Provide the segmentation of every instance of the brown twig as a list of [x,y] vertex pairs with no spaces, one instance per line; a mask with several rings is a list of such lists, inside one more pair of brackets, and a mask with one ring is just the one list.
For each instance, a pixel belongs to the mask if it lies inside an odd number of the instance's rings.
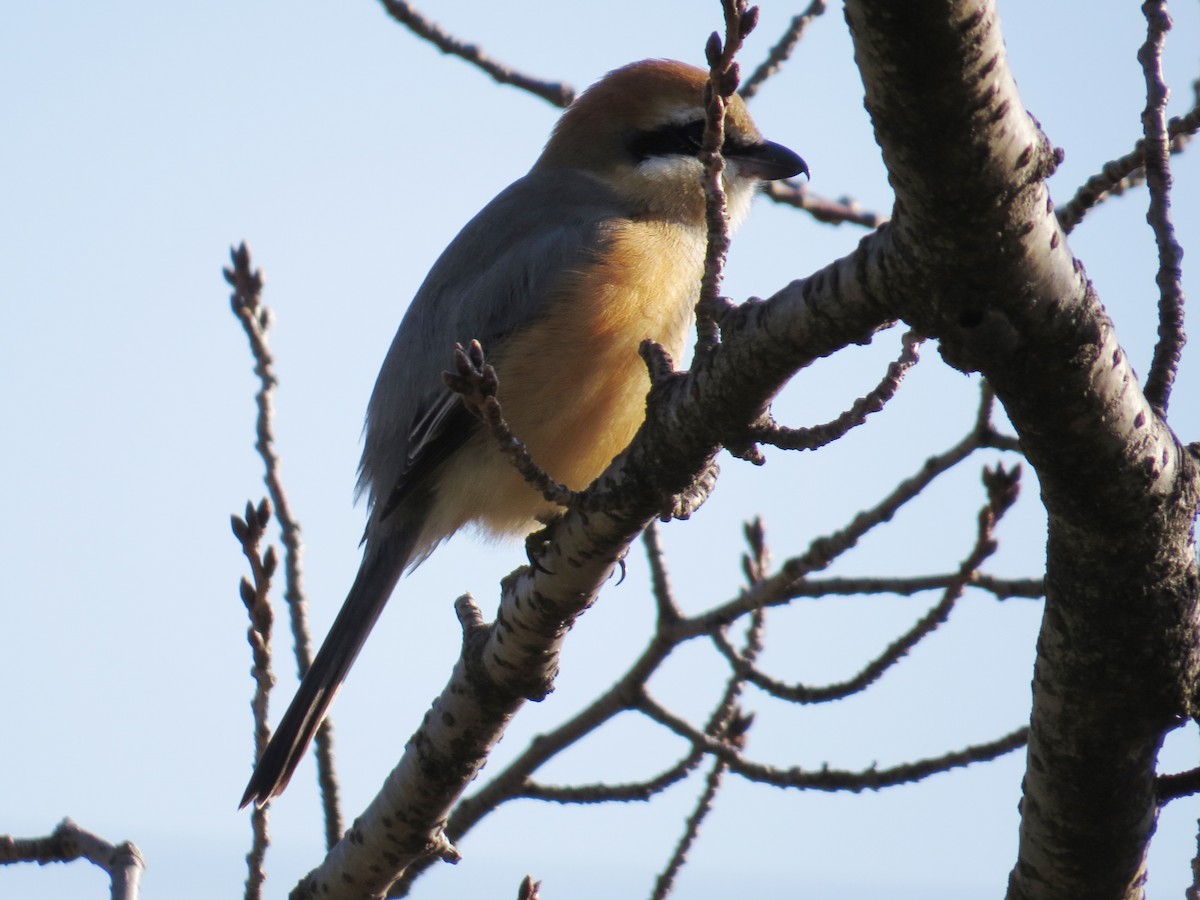
[[[253,582],[243,577],[239,586],[241,596],[249,614],[250,622],[247,634],[252,653],[252,674],[255,684],[252,706],[254,726],[254,760],[259,760],[269,740],[268,707],[270,694],[275,682],[271,664],[270,644],[274,615],[269,599],[271,579],[277,566],[277,558],[273,545],[260,553],[260,547],[271,518],[270,502],[264,498],[256,507],[247,501],[244,516],[231,516],[232,529],[250,566]],[[268,806],[255,806],[252,813],[252,846],[246,857],[248,871],[245,892],[246,900],[259,900],[266,879],[265,854],[270,842],[268,827]]]
[[1159,415],[1165,417],[1185,340],[1183,317],[1184,299],[1181,268],[1183,251],[1176,238],[1170,214],[1171,178],[1166,117],[1166,105],[1169,92],[1162,75],[1161,56],[1171,21],[1166,9],[1166,0],[1147,0],[1141,5],[1147,21],[1147,39],[1138,52],[1146,83],[1146,105],[1142,117],[1145,144],[1143,158],[1150,201],[1146,217],[1154,232],[1159,262],[1156,280],[1159,290],[1159,316],[1158,337],[1144,391],[1148,401]]
[[[562,803],[590,803],[644,801],[688,776],[703,761],[703,753],[693,751],[656,776],[641,781],[614,785],[594,784],[565,787],[545,785],[528,778],[517,796]],[[707,721],[703,731],[711,735],[744,733],[744,728],[734,727],[741,714],[735,706],[746,681],[735,671],[727,681],[723,694]],[[638,667],[644,677],[639,681],[623,677],[610,693],[620,701],[611,707],[611,714],[602,719],[595,716],[586,717],[587,727],[582,731],[575,729],[569,743],[559,743],[559,750],[594,730],[618,712],[633,709],[638,688],[670,653],[670,643],[668,649],[656,658],[652,666]],[[762,650],[765,619],[759,612],[753,616],[745,637],[740,657],[753,661]],[[664,626],[670,627],[673,623],[660,620],[660,636]],[[543,740],[556,740],[557,734],[543,736]]]
[[[1056,214],[1061,228],[1069,234],[1090,210],[1112,196],[1119,196],[1145,182],[1146,173],[1143,164],[1146,142],[1144,137],[1137,141],[1132,151],[1103,165],[1099,173],[1090,177],[1078,189],[1070,201],[1057,209]],[[1200,78],[1192,84],[1194,99],[1192,108],[1182,116],[1173,118],[1168,122],[1169,152],[1175,154],[1181,153],[1200,129]]]
[[[711,770],[705,780],[704,788],[685,824],[684,831],[672,854],[671,859],[656,880],[651,896],[652,900],[662,900],[667,897],[673,888],[676,877],[697,837],[703,821],[711,811],[727,767],[722,760],[714,760]],[[729,743],[740,750],[744,748],[751,717],[739,714],[731,724],[724,736]]]
[[673,622],[683,618],[672,592],[659,537],[658,523],[652,522],[643,533],[642,538],[646,553],[651,575],[651,586],[659,622]]
[[472,340],[468,347],[456,343],[455,354],[456,372],[443,372],[443,380],[450,389],[461,397],[464,405],[484,423],[495,440],[498,447],[520,473],[527,483],[540,493],[548,501],[566,507],[576,495],[567,487],[557,482],[536,463],[525,444],[514,435],[504,418],[502,408],[496,396],[500,382],[493,367],[486,363],[483,348],[477,340]]
[[699,357],[710,352],[718,343],[719,333],[717,324],[724,267],[730,244],[726,196],[722,180],[725,164],[721,151],[725,135],[725,118],[727,103],[738,87],[739,73],[735,58],[745,39],[757,23],[758,7],[748,7],[746,0],[722,0],[725,23],[725,40],[713,31],[705,47],[709,69],[709,80],[705,90],[706,120],[700,156],[704,169],[703,183],[706,201],[707,245],[700,295],[696,308],[697,336],[695,355]]
[[581,805],[620,802],[644,802],[684,779],[694,771],[703,759],[703,754],[693,751],[660,773],[644,780],[617,784],[595,783],[565,786],[544,784],[530,779],[516,796],[561,804]]
[[824,767],[813,772],[796,767],[781,768],[748,761],[726,743],[704,734],[686,721],[670,712],[647,695],[638,699],[639,711],[701,749],[722,759],[731,771],[751,781],[783,788],[858,792],[920,781],[932,775],[980,762],[989,761],[1025,745],[1028,735],[1028,727],[1021,727],[998,739],[941,755],[884,769],[873,767],[858,772],[834,770]]
[[1019,466],[1007,471],[999,466],[994,469],[984,469],[983,480],[988,492],[988,502],[979,513],[975,543],[950,582],[945,588],[941,600],[910,628],[854,676],[846,681],[820,687],[784,683],[766,675],[735,650],[718,630],[712,636],[714,643],[738,674],[769,694],[785,701],[804,704],[822,703],[845,698],[862,691],[877,681],[922,641],[944,623],[983,563],[999,546],[994,538],[994,529],[1000,519],[1016,500],[1019,488]]
[[[806,578],[790,587],[788,592],[792,598],[822,598],[827,597],[887,594],[897,596],[910,596],[927,591],[944,589],[952,583],[958,573],[943,573],[934,575],[899,577],[847,577],[818,579]],[[1040,599],[1045,597],[1044,580],[1040,578],[1006,579],[984,573],[976,573],[968,585],[992,594],[997,600],[1018,599]]]
[[751,427],[748,436],[749,440],[789,450],[814,450],[832,443],[865,422],[868,416],[881,410],[896,394],[908,370],[919,361],[919,346],[923,339],[910,330],[902,338],[903,348],[899,357],[889,365],[886,373],[877,386],[864,396],[855,400],[850,408],[831,421],[817,426],[802,428],[791,428],[778,425],[768,415]]
[[813,194],[806,184],[792,182],[788,180],[779,180],[766,183],[762,189],[765,196],[778,203],[806,211],[817,221],[827,224],[839,225],[849,223],[873,229],[878,227],[887,221],[887,217],[872,211],[864,210],[858,202],[848,197],[832,200]]
[[[299,675],[302,679],[312,664],[311,634],[307,620],[307,600],[303,589],[302,568],[303,547],[300,526],[292,511],[282,483],[279,460],[274,447],[273,418],[273,394],[278,381],[273,368],[274,362],[266,340],[272,317],[269,308],[261,303],[263,279],[260,271],[252,267],[248,248],[244,242],[231,250],[232,267],[224,269],[224,278],[234,289],[231,299],[232,311],[241,323],[249,341],[259,385],[256,395],[256,450],[264,462],[264,479],[275,515],[281,529],[285,567],[285,598],[289,611],[294,651]],[[327,716],[318,730],[314,743],[318,769],[318,779],[324,812],[327,847],[331,847],[339,840],[343,830],[334,760],[332,718]]]
[[810,24],[827,10],[825,0],[811,0],[809,6],[801,13],[795,16],[779,40],[771,49],[766,58],[755,70],[738,91],[744,99],[750,100],[767,79],[778,73],[782,66],[789,58]]
[[417,11],[413,5],[405,0],[380,0],[387,13],[419,37],[433,44],[444,53],[460,57],[483,71],[499,83],[513,86],[539,97],[560,108],[564,108],[571,103],[575,95],[574,89],[566,85],[534,78],[519,72],[491,58],[475,44],[467,43],[452,36],[438,25]]

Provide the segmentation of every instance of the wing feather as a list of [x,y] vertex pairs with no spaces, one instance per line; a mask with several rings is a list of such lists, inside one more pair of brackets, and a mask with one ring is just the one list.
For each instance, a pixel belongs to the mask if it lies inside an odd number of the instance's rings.
[[[616,195],[600,181],[576,171],[534,171],[509,187],[468,223],[436,262],[412,302],[388,351],[368,407],[359,483],[373,511],[368,531],[396,511],[478,428],[477,420],[443,384],[442,373],[452,368],[455,344],[478,340],[493,359],[507,338],[542,314],[558,289],[563,274],[580,271],[594,260],[614,228],[625,216]],[[501,230],[484,223],[506,222]]]

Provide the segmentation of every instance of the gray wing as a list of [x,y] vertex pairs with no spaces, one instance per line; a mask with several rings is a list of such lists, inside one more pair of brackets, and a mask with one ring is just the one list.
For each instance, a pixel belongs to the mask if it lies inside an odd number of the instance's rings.
[[465,226],[434,265],[406,312],[383,364],[368,406],[358,486],[381,521],[466,441],[478,423],[443,383],[442,372],[453,369],[454,344],[477,339],[491,356],[509,335],[538,318],[564,273],[584,268],[605,242],[615,223],[624,218],[616,195],[599,181],[575,171],[534,171],[506,189]]

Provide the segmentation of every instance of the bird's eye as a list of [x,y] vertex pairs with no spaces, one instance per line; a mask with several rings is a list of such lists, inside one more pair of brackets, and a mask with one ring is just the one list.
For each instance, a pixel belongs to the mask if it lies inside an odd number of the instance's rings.
[[629,142],[629,151],[636,161],[640,162],[652,157],[671,156],[697,156],[701,148],[705,125],[703,119],[685,123],[666,125],[651,131],[637,132]]

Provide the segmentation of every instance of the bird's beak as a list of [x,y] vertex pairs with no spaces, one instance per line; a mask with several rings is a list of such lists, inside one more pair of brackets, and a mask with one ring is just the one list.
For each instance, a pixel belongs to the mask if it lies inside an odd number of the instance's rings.
[[795,176],[802,173],[808,178],[809,171],[806,163],[800,156],[782,145],[767,140],[747,146],[728,149],[725,155],[737,161],[739,170],[745,174],[763,181],[771,181]]

